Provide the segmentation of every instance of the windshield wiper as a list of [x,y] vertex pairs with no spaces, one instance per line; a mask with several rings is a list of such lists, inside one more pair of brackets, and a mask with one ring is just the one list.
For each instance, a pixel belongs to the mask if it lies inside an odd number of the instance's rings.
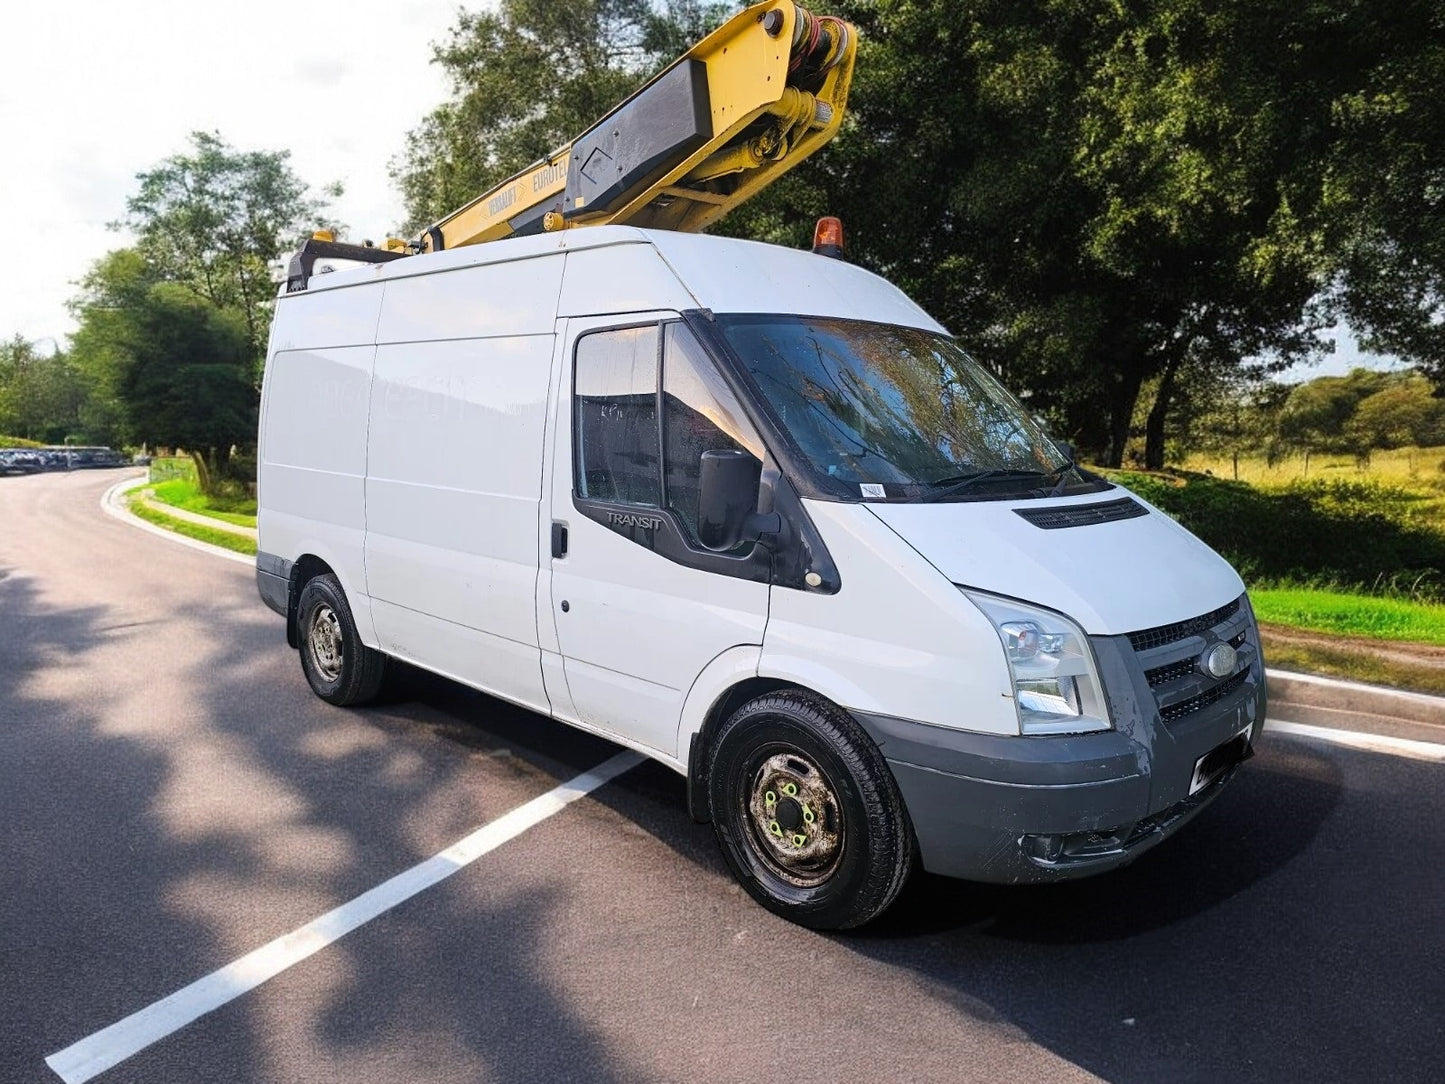
[[963,492],[981,483],[1004,479],[1027,478],[1047,478],[1052,476],[1054,472],[1026,469],[1001,469],[990,469],[968,474],[944,478],[925,483],[936,488],[921,495],[919,500],[923,502],[934,502]]

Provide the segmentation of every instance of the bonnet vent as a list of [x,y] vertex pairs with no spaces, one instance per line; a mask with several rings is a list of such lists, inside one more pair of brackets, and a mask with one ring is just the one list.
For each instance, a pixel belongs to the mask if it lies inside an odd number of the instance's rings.
[[1014,508],[1017,514],[1032,524],[1043,529],[1058,529],[1103,523],[1133,518],[1148,514],[1148,510],[1130,497],[1126,497],[1112,501],[1038,509]]

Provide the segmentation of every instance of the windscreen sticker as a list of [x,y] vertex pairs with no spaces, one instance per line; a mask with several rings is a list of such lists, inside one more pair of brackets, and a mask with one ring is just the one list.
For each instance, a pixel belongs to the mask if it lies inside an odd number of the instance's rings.
[[869,483],[860,483],[860,492],[862,497],[867,498],[886,498],[885,490],[883,484]]

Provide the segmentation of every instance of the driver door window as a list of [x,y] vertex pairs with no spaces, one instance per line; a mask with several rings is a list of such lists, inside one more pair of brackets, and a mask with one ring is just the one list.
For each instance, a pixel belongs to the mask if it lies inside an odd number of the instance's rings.
[[[577,341],[574,395],[575,493],[583,499],[672,511],[690,547],[698,550],[698,516],[701,454],[710,450],[743,450],[762,462],[764,445],[692,331],[679,321],[666,324],[592,332]],[[661,390],[658,385],[658,348],[661,352]]]

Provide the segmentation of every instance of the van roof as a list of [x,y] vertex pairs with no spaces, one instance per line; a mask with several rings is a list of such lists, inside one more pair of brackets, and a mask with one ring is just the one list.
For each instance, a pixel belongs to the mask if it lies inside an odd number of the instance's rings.
[[700,306],[718,312],[793,312],[811,315],[849,315],[938,331],[945,329],[891,283],[858,266],[805,251],[753,241],[626,226],[599,226],[517,237],[312,276],[306,291],[279,296],[284,301],[338,288],[432,274],[467,267],[495,265],[554,254],[642,244],[652,246]]

